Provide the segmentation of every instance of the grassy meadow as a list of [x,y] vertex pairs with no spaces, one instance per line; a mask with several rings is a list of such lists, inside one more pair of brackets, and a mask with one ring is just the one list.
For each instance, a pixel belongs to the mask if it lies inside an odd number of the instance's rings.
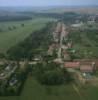
[[9,48],[22,41],[27,37],[33,32],[36,30],[38,30],[44,27],[47,22],[52,21],[55,19],[47,18],[33,18],[35,19],[24,21],[9,22],[0,22],[0,30],[1,28],[0,35],[0,51],[1,53],[5,53]]

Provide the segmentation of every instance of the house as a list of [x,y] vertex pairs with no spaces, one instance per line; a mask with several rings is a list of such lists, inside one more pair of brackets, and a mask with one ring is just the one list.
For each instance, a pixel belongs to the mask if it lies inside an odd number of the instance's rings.
[[5,73],[2,73],[1,72],[0,77],[4,77],[5,75]]
[[67,53],[65,53],[64,56],[64,60],[68,60],[67,61],[71,59],[69,54]]
[[97,62],[89,61],[90,62],[86,61],[76,61],[72,62],[65,62],[64,64],[64,68],[68,68],[66,69],[70,72],[79,73],[82,80],[83,77],[83,81],[85,79],[87,81],[93,79],[94,77],[93,73],[97,70],[96,63]]
[[62,64],[63,63],[62,59],[58,58],[56,59],[54,59],[53,62],[58,64]]
[[33,61],[41,61],[42,59],[42,57],[38,55],[36,55],[33,59]]
[[18,82],[17,76],[15,74],[9,81],[9,85],[12,86],[16,85]]
[[80,71],[82,75],[82,77],[83,77],[87,80],[89,80],[93,79],[93,75],[94,71],[95,71],[94,66],[90,65],[81,65],[80,67]]
[[65,50],[67,50],[69,47],[65,45],[61,45],[63,46],[61,48]]
[[70,58],[69,54],[66,50],[62,49],[62,56],[64,59],[65,60],[70,60]]
[[79,69],[80,65],[80,62],[65,62],[64,65],[65,68],[68,68]]
[[72,46],[72,42],[70,42],[67,44],[68,48],[72,48],[73,44]]
[[53,53],[54,48],[51,46],[49,46],[48,53],[48,55],[52,55]]
[[10,69],[10,66],[7,66],[5,69],[5,71],[10,71],[11,67]]
[[12,86],[18,83],[18,80],[16,79],[12,79],[9,83],[10,86]]
[[90,65],[81,65],[80,67],[80,71],[84,73],[93,73],[94,70],[92,66]]
[[53,51],[58,49],[59,45],[58,43],[54,43],[50,45],[47,53],[49,54],[47,55],[53,55]]
[[79,22],[81,23],[72,24],[71,26],[74,28],[78,28],[84,25],[83,22]]
[[96,67],[95,62],[90,62],[92,63],[80,65],[80,71],[84,73],[93,73],[96,69]]
[[98,69],[98,60],[94,60],[95,62],[95,67],[97,71]]

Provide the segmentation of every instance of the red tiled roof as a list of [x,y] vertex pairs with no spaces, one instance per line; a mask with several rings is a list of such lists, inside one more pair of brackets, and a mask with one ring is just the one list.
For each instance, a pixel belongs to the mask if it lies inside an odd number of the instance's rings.
[[80,62],[65,62],[64,67],[67,68],[79,68],[80,64]]
[[93,67],[90,65],[81,65],[80,67],[80,71],[83,72],[93,72]]

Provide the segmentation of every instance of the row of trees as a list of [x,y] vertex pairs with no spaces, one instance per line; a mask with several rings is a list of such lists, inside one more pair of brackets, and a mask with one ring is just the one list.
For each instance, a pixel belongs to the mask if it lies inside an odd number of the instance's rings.
[[[18,28],[17,26],[13,25],[14,26],[9,26],[5,29],[4,27],[4,29],[0,28],[0,32],[10,31],[14,30]],[[19,25],[22,27],[24,27],[26,25],[22,23],[22,24]]]
[[17,16],[19,15],[14,15],[10,16],[0,16],[0,22],[13,21],[18,21],[31,20],[32,18],[32,16],[27,16],[23,15]]
[[48,23],[45,28],[42,29],[34,32],[27,38],[22,42],[15,46],[11,48],[7,51],[7,55],[8,59],[14,60],[18,61],[22,59],[27,59],[31,60],[37,53],[37,55],[39,54],[43,54],[44,50],[47,50],[48,46],[50,43],[52,39],[52,33],[51,35],[52,29],[52,23]]

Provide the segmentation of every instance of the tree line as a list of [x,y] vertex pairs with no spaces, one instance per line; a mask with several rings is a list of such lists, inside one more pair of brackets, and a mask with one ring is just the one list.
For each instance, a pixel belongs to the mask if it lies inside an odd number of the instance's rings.
[[[52,32],[51,34],[52,30],[52,23],[48,23],[45,28],[44,28],[40,30],[38,30],[34,32],[27,38],[22,42],[12,47],[7,51],[7,55],[8,59],[14,60],[18,61],[22,59],[26,59],[31,60],[37,53],[37,55],[39,54],[43,54],[44,51],[48,49],[48,45],[49,45],[52,39]],[[3,56],[2,54],[1,56]]]
[[23,16],[25,15],[16,16],[18,15],[14,16],[9,15],[11,16],[4,15],[6,16],[0,16],[0,22],[15,21],[19,21],[30,20],[32,19],[32,16]]

